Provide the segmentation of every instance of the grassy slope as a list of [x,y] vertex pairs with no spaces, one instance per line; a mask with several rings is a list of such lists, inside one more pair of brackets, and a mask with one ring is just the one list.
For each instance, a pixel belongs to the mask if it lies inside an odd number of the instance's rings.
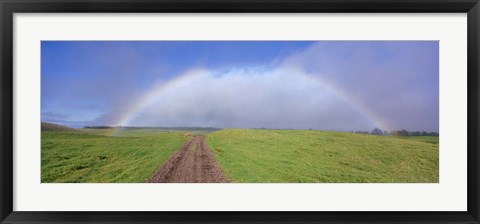
[[[42,132],[42,182],[88,182],[92,183],[101,182],[143,182],[152,175],[166,159],[190,137],[183,132],[160,132],[124,131],[117,137],[112,137],[101,134],[111,132],[111,130],[84,130],[84,132],[72,132],[46,131]],[[94,134],[87,132],[95,132]]]
[[46,122],[41,122],[41,130],[44,131],[51,131],[68,132],[79,132],[79,130],[77,129],[72,128],[65,126],[55,124]]
[[434,144],[438,144],[439,142],[439,137],[437,136],[416,136],[402,137],[398,136],[397,138],[406,139],[415,140],[430,143]]
[[208,134],[208,141],[220,165],[225,171],[227,176],[237,182],[263,183],[270,182],[334,182],[338,183],[349,182],[438,182],[438,144],[427,143],[420,140],[403,139],[392,137],[366,135],[350,133],[311,131],[279,130],[255,130],[228,129]]

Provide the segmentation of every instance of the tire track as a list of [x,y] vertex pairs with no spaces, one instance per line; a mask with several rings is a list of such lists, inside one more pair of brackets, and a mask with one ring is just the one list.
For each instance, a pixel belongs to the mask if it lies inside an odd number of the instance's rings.
[[204,136],[195,136],[181,147],[178,151],[171,156],[166,162],[148,181],[151,183],[225,183],[230,181],[226,179],[223,172],[216,162],[212,152],[208,148]]

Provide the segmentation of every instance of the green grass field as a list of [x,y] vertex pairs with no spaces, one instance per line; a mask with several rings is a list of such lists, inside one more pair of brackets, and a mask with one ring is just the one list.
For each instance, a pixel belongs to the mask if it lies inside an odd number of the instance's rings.
[[207,135],[207,141],[217,160],[227,177],[234,182],[253,183],[428,183],[435,183],[439,181],[438,167],[439,161],[439,138],[434,136],[398,137],[336,132],[297,130],[271,130],[227,129],[215,132],[162,130],[158,129],[136,129],[120,131],[113,129],[74,129],[57,125],[42,123],[41,154],[41,177],[42,183],[58,182],[63,183],[141,183],[152,176],[178,148],[195,135]]
[[410,136],[408,137],[398,137],[396,138],[406,139],[415,140],[430,143],[434,144],[438,144],[439,142],[439,137],[437,136]]
[[402,138],[387,136],[378,136],[350,133],[317,131],[227,129],[211,133],[207,136],[207,140],[217,160],[227,176],[236,182],[255,183],[361,183],[369,182],[388,183],[435,183],[439,181],[439,156],[438,137],[422,137]]
[[188,140],[191,136],[184,132],[141,130],[121,131],[116,137],[106,136],[113,131],[108,129],[102,130],[65,130],[54,130],[42,131],[41,142],[41,173],[41,183],[59,182],[68,183],[86,182],[91,183],[113,183],[117,182],[126,183],[132,183],[145,182],[162,164],[175,151]]

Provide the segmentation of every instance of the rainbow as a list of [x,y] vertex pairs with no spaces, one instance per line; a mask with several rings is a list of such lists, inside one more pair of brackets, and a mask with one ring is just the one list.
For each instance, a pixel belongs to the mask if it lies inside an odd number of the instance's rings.
[[155,86],[142,97],[132,106],[122,115],[117,123],[117,126],[125,126],[129,125],[130,120],[134,118],[135,116],[149,105],[154,102],[157,97],[170,88],[196,77],[206,74],[209,71],[203,70],[192,70],[175,79],[165,83],[158,84]]
[[324,79],[322,79],[318,76],[309,75],[302,72],[293,72],[292,74],[299,76],[301,76],[318,84],[332,92],[338,97],[347,103],[358,111],[367,118],[378,128],[389,131],[392,130],[387,122],[379,116],[373,111],[365,105],[361,103],[361,101],[350,95],[342,89]]
[[[208,70],[196,69],[187,72],[183,75],[173,80],[164,83],[158,84],[153,87],[136,102],[129,107],[120,117],[116,123],[116,126],[130,126],[131,120],[135,118],[143,111],[163,94],[178,85],[204,75],[212,74]],[[373,124],[377,127],[386,130],[390,130],[388,124],[371,110],[354,97],[348,94],[340,88],[317,76],[311,75],[300,71],[289,69],[283,72],[304,78],[319,85],[339,98],[350,105],[352,108],[356,110]],[[121,129],[117,128],[115,132],[111,135],[117,135]]]

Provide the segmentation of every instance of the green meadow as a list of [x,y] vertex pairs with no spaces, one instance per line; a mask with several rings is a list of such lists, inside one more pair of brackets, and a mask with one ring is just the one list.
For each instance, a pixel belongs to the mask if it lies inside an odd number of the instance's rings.
[[397,136],[397,138],[406,139],[415,140],[430,143],[434,144],[438,144],[439,142],[439,137],[437,136],[413,136],[403,137]]
[[227,129],[209,134],[207,140],[217,160],[227,176],[236,182],[251,183],[389,183],[435,183],[439,181],[438,166],[439,162],[438,137],[408,137],[404,138],[337,132],[297,130],[265,130]]
[[175,132],[144,130],[123,131],[117,136],[109,136],[113,130],[81,130],[77,131],[65,130],[52,130],[41,132],[41,179],[42,183],[58,182],[63,183],[77,183],[81,182],[96,183],[140,183],[151,177],[167,158],[189,139],[190,135],[184,132]]
[[272,130],[228,129],[212,132],[199,132],[150,129],[127,130],[116,132],[112,129],[75,129],[42,123],[41,144],[41,183],[141,183],[152,176],[174,152],[195,135],[206,135],[208,144],[222,170],[231,181],[241,183],[437,183],[439,179],[439,154],[438,137],[430,136],[407,137],[379,136],[351,133],[308,130]]

